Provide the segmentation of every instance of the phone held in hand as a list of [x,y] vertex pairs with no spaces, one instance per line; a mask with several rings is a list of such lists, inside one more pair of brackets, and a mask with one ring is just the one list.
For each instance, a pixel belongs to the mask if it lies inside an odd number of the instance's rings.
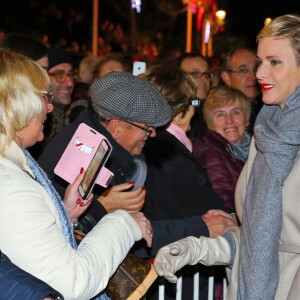
[[96,180],[102,167],[105,165],[106,161],[109,156],[112,149],[111,147],[106,140],[103,139],[100,143],[97,150],[96,151],[93,158],[90,163],[80,184],[79,187],[79,192],[82,199],[87,199],[91,192],[96,182]]
[[140,75],[141,74],[145,73],[146,69],[146,63],[144,62],[140,62],[137,61],[133,62],[133,70],[132,74],[136,76]]

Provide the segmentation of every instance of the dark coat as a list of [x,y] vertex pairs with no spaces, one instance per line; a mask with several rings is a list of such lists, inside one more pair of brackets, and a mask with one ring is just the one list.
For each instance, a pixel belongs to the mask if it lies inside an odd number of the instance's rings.
[[210,209],[224,209],[224,200],[213,190],[208,176],[200,163],[195,158],[191,152],[174,136],[165,130],[158,132],[156,138],[151,140],[145,145],[143,153],[146,159],[148,171],[145,186],[147,190],[147,197],[144,209],[145,214],[152,220],[159,220],[179,218],[184,218],[194,216],[201,216]]
[[187,134],[189,138],[198,138],[202,137],[205,133],[207,126],[204,120],[203,113],[203,109],[204,101],[206,100],[201,100],[200,105],[200,106],[195,108],[195,112],[194,115],[191,120],[191,129]]
[[193,147],[193,153],[200,163],[202,163],[212,183],[213,188],[224,198],[226,208],[233,212],[235,211],[234,198],[235,190],[238,178],[245,163],[244,161],[234,156],[228,146],[229,142],[219,134],[216,131],[208,130],[202,139],[192,139]]
[[[174,234],[181,238],[192,235],[197,237],[202,236],[209,236],[206,226],[201,216],[210,209],[224,209],[224,201],[213,189],[206,173],[202,166],[191,153],[175,136],[164,130],[157,132],[157,136],[146,143],[143,152],[146,159],[148,171],[145,186],[147,190],[147,197],[145,202],[144,213],[151,220],[164,220],[173,219],[174,224],[178,224],[177,218],[190,224],[190,232],[178,227],[179,226],[168,229]],[[199,294],[201,299],[207,298],[205,287],[207,280],[206,270],[197,266],[186,267],[181,270],[183,277],[183,299],[193,299],[193,274],[200,271],[201,283]],[[175,299],[176,290],[175,285],[170,284],[166,284],[166,299]],[[158,288],[157,283],[147,292],[147,299],[157,299],[156,289]],[[191,223],[194,218],[198,219],[197,223]]]
[[[61,130],[61,132],[54,137],[47,145],[37,161],[47,174],[52,183],[63,199],[68,183],[58,176],[54,174],[54,169],[64,151],[79,125],[83,122],[105,136],[112,145],[113,149],[111,156],[107,162],[106,167],[114,173],[114,176],[110,184],[110,186],[126,182],[126,178],[131,176],[134,172],[136,167],[131,155],[124,149],[112,138],[110,134],[98,121],[91,110],[88,109],[83,111],[75,121]],[[95,224],[107,213],[104,207],[97,201],[94,201],[88,209],[88,217],[91,223]],[[96,198],[103,193],[104,188],[96,184],[93,191]]]
[[[109,186],[127,182],[126,178],[130,177],[135,171],[136,166],[132,156],[113,139],[110,134],[99,122],[90,108],[81,113],[74,123],[67,126],[49,142],[41,156],[39,157],[38,162],[45,171],[62,198],[68,185],[68,183],[54,174],[54,169],[56,165],[80,123],[84,123],[91,127],[106,137],[112,145],[113,149],[112,153],[106,165],[106,167],[114,173],[114,177]],[[140,257],[153,257],[161,247],[167,244],[189,235],[200,236],[209,234],[200,214],[192,218],[157,221],[150,222],[153,228],[154,234],[153,244],[151,250],[147,247],[144,241],[142,241],[136,245],[135,254]],[[80,221],[82,228],[81,229],[87,233],[103,216],[107,214],[105,209],[96,199],[105,190],[98,185],[96,185],[93,191],[95,195],[95,199],[90,206],[84,216]]]
[[52,296],[54,300],[58,297],[57,299],[64,299],[62,295],[49,286],[49,285],[28,273],[19,268],[11,262],[5,255],[0,252],[0,300],[33,300],[31,299],[41,300],[47,297]]

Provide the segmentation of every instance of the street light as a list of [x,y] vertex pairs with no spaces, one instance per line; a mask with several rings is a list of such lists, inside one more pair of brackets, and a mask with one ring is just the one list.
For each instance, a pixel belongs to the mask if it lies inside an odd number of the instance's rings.
[[217,22],[219,26],[223,26],[224,25],[224,21],[226,16],[226,11],[222,10],[218,10],[215,15],[216,15],[217,19]]
[[92,47],[92,55],[95,56],[98,54],[98,23],[99,13],[98,8],[99,10],[99,4],[98,0],[93,0],[93,30]]

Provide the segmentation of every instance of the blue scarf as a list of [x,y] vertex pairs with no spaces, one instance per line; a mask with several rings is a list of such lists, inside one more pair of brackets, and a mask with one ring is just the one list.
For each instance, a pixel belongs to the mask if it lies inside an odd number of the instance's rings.
[[23,149],[27,162],[32,171],[35,176],[37,182],[41,184],[46,190],[51,197],[58,211],[62,227],[63,232],[66,239],[73,249],[77,249],[77,245],[75,239],[73,231],[69,217],[65,207],[58,193],[53,186],[47,176],[45,172],[44,172],[26,149]]
[[[75,239],[73,229],[65,207],[59,195],[48,178],[45,172],[44,172],[26,149],[23,149],[27,162],[32,171],[35,176],[37,182],[41,184],[46,190],[51,197],[58,211],[60,219],[62,226],[63,232],[67,241],[73,249],[77,249],[77,245]],[[96,298],[92,298],[95,300],[110,300],[110,298],[102,291],[101,295]]]
[[250,146],[251,139],[251,135],[247,132],[244,133],[243,139],[241,144],[232,143],[232,142],[229,143],[229,147],[232,153],[238,158],[244,161],[246,161],[248,158]]

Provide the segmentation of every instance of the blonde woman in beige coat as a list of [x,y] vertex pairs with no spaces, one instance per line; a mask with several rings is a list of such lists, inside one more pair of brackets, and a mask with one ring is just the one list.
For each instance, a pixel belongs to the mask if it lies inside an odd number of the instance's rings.
[[258,68],[256,76],[260,85],[263,96],[264,105],[256,120],[255,129],[255,137],[252,142],[249,158],[240,176],[236,191],[236,207],[241,226],[228,228],[224,235],[214,239],[189,237],[169,245],[161,249],[156,258],[155,265],[158,274],[164,276],[173,283],[177,280],[175,272],[187,264],[202,263],[206,265],[227,265],[231,270],[229,277],[230,282],[227,297],[231,300],[284,299],[295,300],[300,298],[300,111],[300,15],[286,15],[277,18],[263,28],[257,36],[258,46],[257,54]]
[[[109,279],[114,273],[127,254],[134,242],[144,237],[151,243],[151,227],[149,222],[142,213],[136,212],[134,217],[124,210],[118,210],[104,217],[82,241],[78,247],[75,242],[72,224],[85,209],[76,203],[79,197],[78,188],[84,174],[79,174],[73,183],[67,189],[62,202],[48,178],[30,155],[26,148],[43,139],[43,125],[48,113],[53,109],[49,80],[45,71],[29,58],[0,49],[0,200],[0,250],[8,256],[13,263],[27,272],[42,280],[60,292],[66,299],[87,300],[97,295],[105,289]],[[109,299],[106,295],[102,294],[99,299]]]

